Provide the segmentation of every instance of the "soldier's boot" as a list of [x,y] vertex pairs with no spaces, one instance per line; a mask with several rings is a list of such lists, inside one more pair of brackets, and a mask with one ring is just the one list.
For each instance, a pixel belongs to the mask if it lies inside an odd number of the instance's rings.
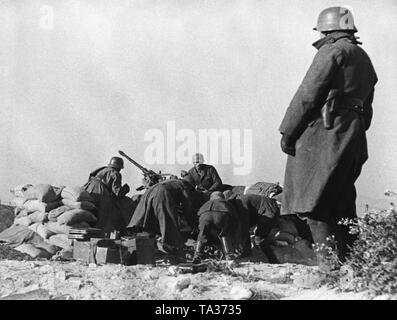
[[238,256],[238,258],[243,259],[241,258],[246,258],[252,256],[252,252],[251,247],[244,246]]
[[317,262],[320,268],[323,267],[327,267],[327,260],[330,254],[329,250],[337,250],[331,229],[328,223],[321,221],[311,219],[307,219],[308,224],[310,228],[312,235],[313,241],[316,246],[316,254]]
[[199,264],[201,261],[203,257],[204,244],[203,242],[198,240],[196,244],[196,246],[194,254],[192,263],[195,264]]
[[251,243],[251,239],[249,235],[248,234],[246,238],[243,242],[243,243],[240,254],[239,254],[238,258],[243,258],[250,257],[252,254]]
[[230,237],[224,236],[222,237],[221,238],[222,248],[224,252],[225,258],[227,260],[234,260],[236,257],[232,250],[232,246]]
[[266,240],[259,236],[255,236],[254,239],[255,246],[261,249],[264,254],[265,254],[268,260],[268,262],[273,264],[280,263],[280,262],[270,246],[270,244]]

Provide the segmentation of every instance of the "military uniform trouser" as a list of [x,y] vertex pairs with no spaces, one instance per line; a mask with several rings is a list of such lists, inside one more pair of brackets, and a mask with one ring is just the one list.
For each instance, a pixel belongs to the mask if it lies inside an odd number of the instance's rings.
[[320,204],[313,212],[306,214],[301,214],[301,216],[308,217],[307,221],[311,231],[314,243],[324,244],[328,246],[333,247],[331,242],[326,239],[334,235],[339,258],[342,262],[345,261],[347,255],[358,235],[349,234],[349,226],[338,224],[343,219],[353,219],[357,218],[356,209],[356,190],[354,184],[361,171],[361,165],[349,160],[344,161],[342,166],[339,167],[329,182],[328,186],[323,198],[321,199]]
[[209,242],[218,242],[219,239],[224,236],[229,236],[231,229],[230,212],[224,212],[212,211],[210,212],[206,212],[200,215],[199,220],[199,232],[197,240],[203,242],[201,243],[206,244]]
[[[327,246],[338,250],[338,257],[343,262],[345,261],[346,257],[358,236],[349,233],[349,227],[344,225],[339,224],[340,219],[345,218],[354,218],[356,215],[355,200],[344,198],[340,198],[335,208],[337,214],[328,216],[328,217],[309,216],[307,220],[313,238],[313,242],[319,244],[324,244]],[[349,187],[355,192],[354,185]],[[330,238],[334,235],[334,241]]]

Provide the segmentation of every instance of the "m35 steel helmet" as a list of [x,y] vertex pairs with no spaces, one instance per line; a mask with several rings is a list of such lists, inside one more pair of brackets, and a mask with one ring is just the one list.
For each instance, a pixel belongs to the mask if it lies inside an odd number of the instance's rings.
[[108,165],[110,167],[117,169],[123,169],[124,167],[124,163],[122,158],[118,157],[112,157]]
[[319,15],[317,22],[317,26],[313,29],[320,32],[337,31],[350,31],[357,32],[357,30],[354,23],[354,19],[351,11],[344,7],[330,7],[323,10]]
[[204,162],[204,157],[201,153],[197,153],[193,155],[192,159],[192,163],[195,164],[203,164]]

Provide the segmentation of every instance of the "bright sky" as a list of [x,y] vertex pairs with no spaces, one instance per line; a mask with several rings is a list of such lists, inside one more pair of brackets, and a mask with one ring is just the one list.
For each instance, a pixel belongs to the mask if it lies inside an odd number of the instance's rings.
[[[350,1],[306,0],[281,1],[277,0],[175,0],[149,1],[126,0],[112,1],[71,0],[43,1],[0,1],[0,97],[2,104],[0,118],[1,152],[0,173],[0,200],[10,200],[9,189],[23,183],[47,183],[55,185],[83,185],[92,170],[107,163],[121,149],[143,165],[156,170],[178,174],[181,169],[189,170],[190,164],[175,163],[150,164],[145,154],[150,143],[144,137],[152,132],[161,132],[166,140],[164,154],[172,156],[184,142],[170,136],[167,123],[174,126],[176,136],[198,139],[200,130],[223,130],[224,135],[241,134],[241,145],[231,138],[230,149],[222,146],[218,152],[230,154],[242,145],[244,129],[252,133],[252,153],[248,147],[245,157],[253,157],[250,169],[242,175],[235,175],[236,163],[216,164],[225,184],[242,185],[259,181],[282,182],[286,157],[280,150],[278,126],[316,51],[310,44],[319,38],[313,29],[319,12],[329,6],[347,4],[353,8],[358,34],[376,69],[379,79],[375,94],[373,123],[368,133],[370,157],[357,184],[359,195],[379,197],[386,188],[397,190],[397,132],[397,79],[397,0],[354,0]],[[126,162],[122,178],[133,187],[139,186],[141,177],[137,169]],[[186,158],[191,159],[187,149]]]

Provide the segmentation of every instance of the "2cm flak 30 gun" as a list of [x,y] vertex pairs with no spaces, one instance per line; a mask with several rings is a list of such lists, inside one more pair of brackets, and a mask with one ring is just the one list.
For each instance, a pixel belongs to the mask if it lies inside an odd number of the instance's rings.
[[142,182],[144,183],[139,187],[135,190],[140,191],[167,179],[167,177],[173,177],[174,175],[167,173],[161,173],[161,171],[158,173],[152,170],[150,170],[144,167],[131,158],[126,154],[123,151],[119,150],[119,154],[124,157],[139,169],[140,169],[144,177]]

